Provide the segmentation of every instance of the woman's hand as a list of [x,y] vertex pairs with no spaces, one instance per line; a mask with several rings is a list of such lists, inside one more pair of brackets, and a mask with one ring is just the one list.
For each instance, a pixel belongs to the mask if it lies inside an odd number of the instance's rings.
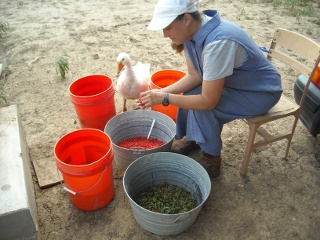
[[161,104],[163,100],[165,94],[166,93],[158,89],[153,89],[148,91],[140,93],[140,97],[137,101],[137,105],[141,108],[139,109],[145,109],[157,104]]

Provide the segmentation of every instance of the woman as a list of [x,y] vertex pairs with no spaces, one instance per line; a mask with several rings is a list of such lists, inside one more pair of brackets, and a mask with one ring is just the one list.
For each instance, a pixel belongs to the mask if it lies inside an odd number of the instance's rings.
[[275,68],[243,29],[232,23],[220,18],[218,11],[212,10],[206,10],[201,15],[198,11],[199,0],[159,0],[154,10],[153,18],[148,27],[149,30],[163,30],[164,37],[172,39],[174,49],[179,52],[183,50],[186,59],[187,73],[181,80],[160,90],[152,90],[141,93],[139,102],[140,108],[147,108],[153,105],[162,103],[166,105],[171,104],[179,107],[176,124],[177,128],[176,137],[179,141],[172,147],[172,152],[183,154],[200,147],[202,151],[200,162],[212,178],[220,176],[222,143],[221,134],[224,124],[239,118],[248,118],[263,114],[273,107],[278,101],[282,93],[281,81],[280,76]]

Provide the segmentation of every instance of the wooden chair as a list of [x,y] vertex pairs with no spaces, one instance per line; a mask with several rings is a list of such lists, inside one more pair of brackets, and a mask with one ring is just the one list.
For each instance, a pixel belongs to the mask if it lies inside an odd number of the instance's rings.
[[[292,101],[282,94],[282,96],[278,103],[266,114],[253,118],[243,119],[249,126],[249,135],[240,173],[243,175],[247,174],[249,162],[252,152],[257,148],[280,140],[287,139],[287,145],[285,153],[285,159],[288,155],[289,149],[300,113],[300,106],[302,106],[313,74],[320,59],[320,45],[304,36],[294,32],[279,28],[275,31],[267,58],[271,61],[272,58],[279,60],[290,67],[295,69],[302,74],[308,77],[308,81],[302,95],[299,105]],[[262,125],[282,118],[286,118],[290,116],[294,117],[293,121],[286,121],[286,126],[293,124],[289,133],[275,133],[278,135],[271,135],[264,129]],[[314,63],[314,67],[310,68],[304,62],[298,61],[302,58]],[[256,136],[257,132],[262,137],[261,140],[256,141]]]

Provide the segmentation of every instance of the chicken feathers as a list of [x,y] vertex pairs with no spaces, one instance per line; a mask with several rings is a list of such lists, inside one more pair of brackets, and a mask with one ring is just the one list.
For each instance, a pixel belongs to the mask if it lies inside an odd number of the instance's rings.
[[150,83],[151,79],[150,72],[150,64],[146,64],[139,62],[133,66],[132,62],[128,54],[124,53],[120,53],[117,58],[118,69],[117,72],[119,75],[117,82],[117,90],[122,96],[124,100],[124,104],[123,111],[126,111],[126,99],[130,100],[139,99],[140,93],[146,91],[150,89]]

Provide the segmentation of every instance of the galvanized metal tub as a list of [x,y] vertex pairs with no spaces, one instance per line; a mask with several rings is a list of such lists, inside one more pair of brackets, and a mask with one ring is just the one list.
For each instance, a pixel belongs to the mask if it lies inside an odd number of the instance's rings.
[[[164,114],[153,110],[133,110],[120,113],[109,120],[105,127],[104,132],[111,138],[114,152],[114,160],[117,166],[120,170],[124,170],[136,159],[147,154],[158,152],[166,152],[171,150],[171,146],[176,132],[176,124],[171,118]],[[155,138],[166,143],[160,147],[147,150],[143,149],[128,149],[120,147],[116,144],[120,141],[134,137],[143,136],[147,136],[154,118],[156,120],[150,136],[150,138]]]
[[[205,169],[196,161],[186,156],[178,154],[166,152],[159,152],[146,155],[139,158],[129,165],[124,174],[123,181],[124,190],[129,200],[134,217],[139,225],[150,232],[161,235],[171,235],[180,233],[188,229],[195,221],[204,203],[207,199],[211,190],[211,183],[210,178]],[[165,183],[163,182],[181,187],[193,194],[198,203],[197,207],[188,212],[176,214],[163,214],[150,211],[137,204],[134,200],[139,193],[148,187],[158,184]]]

